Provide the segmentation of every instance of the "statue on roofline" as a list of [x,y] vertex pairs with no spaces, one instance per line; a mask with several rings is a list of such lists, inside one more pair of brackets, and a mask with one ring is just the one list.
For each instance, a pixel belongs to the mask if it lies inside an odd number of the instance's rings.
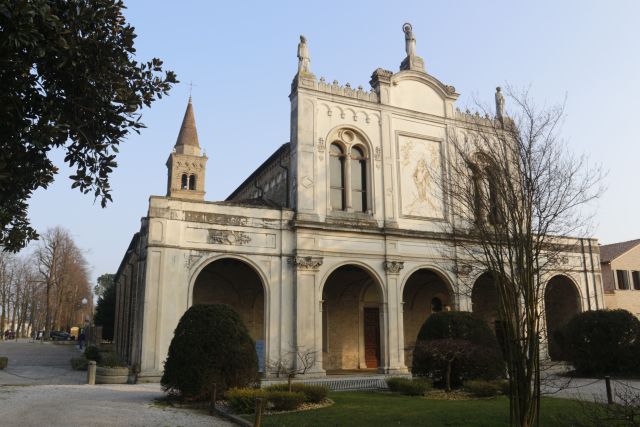
[[405,23],[403,26],[403,30],[405,34],[405,46],[407,57],[412,57],[416,55],[416,40],[412,30],[412,25],[409,23]]
[[308,47],[306,38],[302,35],[300,35],[300,41],[298,45],[297,57],[299,58],[298,71],[300,73],[311,73],[310,68],[310,60]]

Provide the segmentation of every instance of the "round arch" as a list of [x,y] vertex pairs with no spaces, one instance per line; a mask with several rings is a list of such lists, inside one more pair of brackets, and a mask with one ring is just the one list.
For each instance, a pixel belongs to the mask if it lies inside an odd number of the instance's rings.
[[317,292],[320,300],[322,300],[322,293],[325,285],[330,276],[337,270],[345,266],[349,266],[349,265],[358,267],[366,271],[374,280],[378,285],[378,291],[381,295],[381,303],[387,303],[386,289],[383,285],[384,281],[377,271],[369,265],[363,262],[356,260],[347,260],[336,264],[326,271],[318,283]]
[[268,287],[263,272],[251,261],[239,256],[222,255],[206,259],[197,265],[193,272],[189,285],[188,306],[196,304],[226,304],[232,307],[237,311],[255,342],[259,357],[261,372],[264,368],[264,362],[268,354]]
[[404,339],[404,358],[406,366],[411,367],[413,352],[419,331],[428,317],[435,312],[452,310],[454,303],[454,298],[453,288],[447,275],[440,270],[429,266],[418,266],[406,274],[400,289],[400,294],[402,298],[402,327]]
[[382,308],[385,298],[382,283],[374,270],[364,264],[356,262],[343,262],[327,272],[320,283],[319,292],[322,303],[322,355],[323,367],[327,372],[357,369],[373,369],[384,366],[384,359],[382,325]]
[[579,288],[574,280],[569,276],[562,274],[552,276],[547,282],[544,291],[544,301],[546,325],[546,331],[549,357],[553,360],[567,360],[567,356],[560,330],[576,315],[582,311],[582,300]]

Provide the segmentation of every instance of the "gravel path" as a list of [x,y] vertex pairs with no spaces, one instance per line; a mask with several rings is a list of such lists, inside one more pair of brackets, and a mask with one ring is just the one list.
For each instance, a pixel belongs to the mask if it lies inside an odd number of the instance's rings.
[[86,383],[86,372],[71,370],[70,358],[80,356],[82,353],[75,344],[54,344],[50,342],[41,343],[22,339],[17,341],[0,342],[0,356],[7,356],[9,360],[8,367],[4,370],[0,370],[0,385],[24,385],[47,384],[79,384]]
[[209,415],[204,411],[170,408],[153,402],[164,395],[158,384],[141,384],[139,385],[48,385],[26,386],[0,386],[0,425],[9,427],[48,426],[55,427],[96,426],[234,426],[229,422]]

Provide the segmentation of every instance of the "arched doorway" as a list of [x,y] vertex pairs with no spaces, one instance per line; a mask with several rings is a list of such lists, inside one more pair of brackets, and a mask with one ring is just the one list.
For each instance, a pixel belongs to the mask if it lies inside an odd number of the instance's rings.
[[496,332],[498,317],[498,311],[499,299],[497,289],[492,274],[488,272],[478,277],[473,286],[471,298],[472,302],[472,310],[473,314],[482,319],[488,324],[490,328]]
[[582,311],[581,306],[580,295],[574,283],[567,277],[563,275],[557,275],[550,279],[546,287],[544,295],[547,337],[549,357],[553,360],[567,360],[562,339],[558,332],[565,325],[576,315]]
[[354,265],[345,265],[335,270],[327,279],[324,285],[322,294],[323,304],[323,367],[327,372],[340,370],[367,369],[377,368],[383,365],[381,346],[381,308],[382,296],[378,282],[373,278],[371,274],[362,268]]
[[260,368],[264,367],[265,321],[265,303],[264,288],[261,278],[253,268],[245,262],[231,258],[223,258],[210,263],[199,273],[194,284],[192,304],[226,304],[232,306],[240,315],[256,344],[260,360]]
[[453,299],[449,286],[442,277],[430,269],[420,269],[411,274],[406,283],[403,290],[403,321],[404,335],[405,365],[410,367],[412,363],[413,348],[414,348],[417,336],[423,324],[430,314],[441,311],[447,311],[451,310]]

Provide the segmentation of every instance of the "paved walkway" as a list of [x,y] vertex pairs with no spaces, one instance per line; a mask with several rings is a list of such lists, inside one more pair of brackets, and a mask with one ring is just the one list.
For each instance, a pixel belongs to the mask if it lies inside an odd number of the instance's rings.
[[70,358],[80,356],[81,352],[75,344],[54,344],[50,342],[32,342],[26,339],[15,341],[0,341],[0,356],[9,356],[8,367],[4,370],[0,370],[0,385],[25,385],[48,384],[81,384],[86,383],[86,372],[71,370]]
[[[606,387],[605,379],[574,378],[555,376],[551,376],[542,381],[542,389],[543,393],[550,396],[577,399],[581,400],[607,402]],[[616,379],[611,379],[612,393],[615,401],[619,401],[621,396],[628,394],[640,395],[640,380]]]
[[171,408],[159,404],[154,400],[165,396],[158,384],[141,384],[137,385],[43,385],[23,387],[13,386],[0,386],[0,425],[8,427],[49,426],[53,427],[120,426],[234,426],[219,418],[210,416],[204,411]]

